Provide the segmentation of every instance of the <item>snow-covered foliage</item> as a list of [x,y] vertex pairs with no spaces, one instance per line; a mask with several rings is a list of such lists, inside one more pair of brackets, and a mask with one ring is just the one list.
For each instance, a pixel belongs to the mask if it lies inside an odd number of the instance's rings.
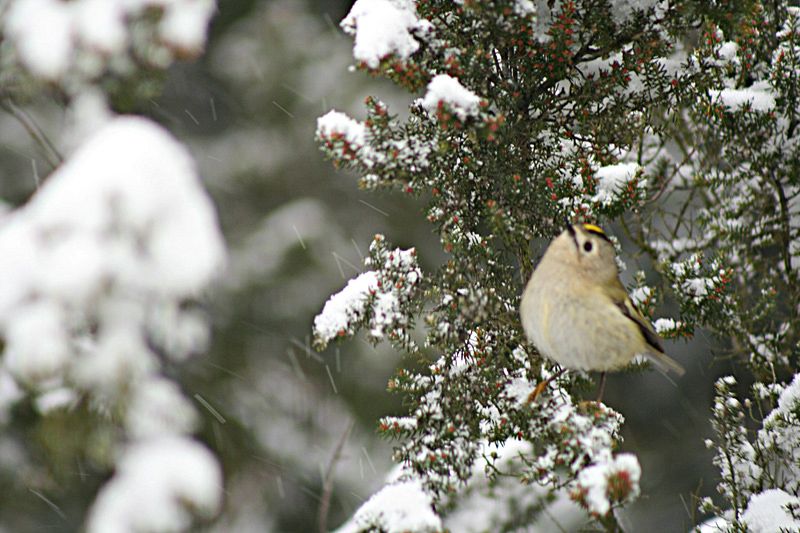
[[344,289],[330,298],[314,321],[314,343],[322,349],[334,338],[352,335],[362,325],[367,325],[369,338],[374,341],[388,340],[411,346],[410,328],[413,324],[413,316],[408,307],[413,300],[422,280],[422,274],[418,264],[415,250],[388,249],[384,236],[377,234],[370,247],[370,256],[365,259],[365,266],[374,268],[349,281]]
[[422,107],[434,117],[443,112],[449,112],[455,114],[462,123],[469,117],[477,116],[481,102],[480,97],[464,87],[454,78],[446,74],[442,74],[434,77],[429,84],[425,96],[421,102]]
[[[335,165],[357,172],[365,189],[392,188],[422,198],[448,260],[425,276],[425,286],[408,300],[407,308],[424,315],[426,352],[439,354],[424,370],[400,370],[388,387],[405,395],[407,413],[381,419],[380,432],[398,440],[394,456],[431,497],[443,518],[466,497],[487,442],[501,446],[514,440],[530,443],[511,479],[542,485],[551,497],[564,489],[607,532],[621,529],[617,510],[639,496],[641,469],[635,455],[618,452],[622,416],[602,404],[576,400],[582,376],[563,374],[547,383],[557,370],[523,341],[516,314],[521,283],[532,269],[531,241],[550,238],[562,229],[561,220],[621,222],[629,242],[649,257],[659,274],[656,284],[638,278],[634,299],[650,315],[665,298],[674,301],[675,316],[661,316],[654,327],[665,338],[686,338],[705,328],[728,340],[736,360],[753,371],[762,403],[783,391],[783,378],[797,368],[800,309],[800,219],[797,128],[800,73],[800,10],[784,3],[744,3],[729,17],[712,4],[647,1],[565,1],[449,2],[426,0],[391,4],[406,15],[395,17],[388,41],[369,40],[354,21],[375,20],[375,28],[389,28],[387,3],[358,2],[344,24],[356,37],[355,68],[385,76],[416,95],[406,119],[391,115],[385,105],[370,97],[364,122],[332,114],[320,118],[316,136]],[[743,406],[723,379],[713,411],[724,507],[711,502],[701,510],[718,515],[720,527],[763,529],[791,523],[791,500],[766,490],[782,490],[791,499],[797,494],[791,467],[795,459],[775,450],[797,448],[775,422],[780,416],[759,417],[775,446],[747,434]],[[362,295],[355,300],[353,317],[361,317]],[[492,481],[500,475],[488,464],[485,475]],[[337,324],[350,325],[350,315],[340,313]],[[526,515],[532,523],[540,507]],[[501,495],[513,501],[513,490]]]
[[3,5],[5,12],[0,30],[5,37],[3,46],[27,73],[45,82],[57,84],[68,94],[76,96],[89,85],[97,83],[106,76],[125,78],[133,76],[141,67],[165,69],[176,57],[197,57],[204,47],[208,22],[215,9],[214,0],[77,0],[66,2],[59,0],[10,0]]
[[[200,184],[191,156],[164,129],[144,119],[122,116],[100,130],[45,182],[27,204],[4,217],[0,226],[0,275],[0,333],[4,339],[3,364],[16,380],[49,399],[55,390],[85,393],[101,411],[121,412],[126,436],[131,442],[120,454],[117,475],[94,504],[89,531],[162,531],[188,528],[191,516],[185,505],[212,514],[218,509],[221,493],[220,470],[211,453],[185,436],[196,429],[197,413],[175,383],[161,376],[162,357],[178,362],[205,349],[208,328],[201,314],[186,305],[201,295],[222,268],[225,252],[214,209]],[[145,500],[150,511],[141,513]]]
[[141,378],[159,369],[158,357],[146,343],[150,338],[172,358],[181,359],[203,347],[203,321],[194,311],[178,309],[184,300],[199,296],[223,265],[224,247],[212,205],[202,189],[189,155],[165,130],[141,118],[120,118],[103,128],[54,173],[25,206],[6,216],[0,229],[0,271],[5,281],[0,292],[0,328],[5,339],[4,363],[19,380],[32,384],[67,378],[80,387],[101,389]]
[[431,498],[427,495],[418,481],[400,481],[388,484],[361,506],[355,514],[353,521],[353,531],[369,531],[376,530],[388,533],[402,533],[408,531],[412,531],[424,533],[435,533],[441,531],[442,527],[441,519],[433,511]]
[[590,513],[600,516],[606,515],[611,507],[612,503],[630,501],[639,496],[639,481],[641,470],[637,458],[630,454],[620,454],[612,460],[593,465],[582,470],[578,476],[576,498],[587,508]]
[[37,91],[56,91],[71,105],[66,119],[78,144],[65,160],[50,160],[55,168],[21,207],[5,212],[0,220],[0,332],[3,343],[1,366],[3,423],[8,422],[7,405],[29,396],[43,420],[79,412],[94,423],[77,425],[71,437],[103,474],[114,473],[92,504],[85,526],[89,532],[172,531],[189,530],[195,514],[209,519],[219,511],[222,501],[222,472],[214,454],[190,436],[199,428],[199,414],[168,370],[206,349],[210,328],[198,304],[225,266],[226,250],[214,207],[204,189],[189,151],[158,123],[136,116],[115,117],[108,107],[106,90],[113,92],[114,81],[129,78],[131,90],[145,69],[152,74],[169,66],[176,57],[196,57],[203,49],[208,21],[216,5],[210,0],[147,1],[87,0],[10,0],[2,5],[3,80],[14,79],[4,96],[3,109],[20,119],[39,144],[58,156],[56,149],[28,116],[17,108],[14,100]]
[[334,140],[342,139],[350,148],[351,152],[356,152],[365,145],[366,139],[366,129],[364,125],[342,113],[332,110],[325,115],[319,118],[317,122],[317,135],[323,138]]
[[774,407],[763,419],[762,426],[752,438],[742,422],[752,406],[751,400],[746,400],[744,406],[736,397],[734,391],[735,379],[729,376],[718,380],[714,414],[714,423],[718,440],[706,442],[708,446],[717,448],[715,463],[720,469],[722,477],[718,490],[733,507],[724,513],[710,501],[703,502],[706,508],[719,514],[720,531],[737,531],[746,526],[747,530],[762,532],[784,530],[796,530],[800,525],[800,500],[795,496],[800,488],[800,374],[786,387],[778,386],[767,388],[758,383],[752,388],[756,400],[773,403]]

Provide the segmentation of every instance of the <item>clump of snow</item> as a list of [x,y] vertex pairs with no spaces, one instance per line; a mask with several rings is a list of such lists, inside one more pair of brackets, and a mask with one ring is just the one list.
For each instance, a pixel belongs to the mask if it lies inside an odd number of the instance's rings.
[[637,175],[643,168],[636,163],[619,163],[598,168],[595,174],[597,180],[597,191],[592,200],[605,205],[611,204],[619,194]]
[[214,456],[201,444],[183,437],[166,437],[148,440],[130,446],[122,455],[113,478],[102,488],[90,511],[87,526],[88,533],[123,533],[135,531],[185,531],[191,524],[192,511],[211,518],[219,509],[222,502],[222,472]]
[[524,17],[532,15],[536,13],[537,7],[532,0],[515,0],[514,5],[514,11],[518,16]]
[[535,389],[536,385],[529,380],[524,378],[514,378],[505,388],[505,392],[508,397],[513,400],[519,405],[525,405],[529,400],[530,396]]
[[376,271],[366,271],[348,282],[344,289],[330,297],[324,306],[322,312],[315,317],[313,331],[315,337],[325,344],[331,340],[352,331],[352,324],[365,316],[369,296],[375,292],[377,288],[378,277]]
[[357,531],[382,531],[388,533],[399,533],[412,532],[416,533],[437,532],[442,529],[441,518],[433,511],[431,498],[424,490],[419,480],[407,480],[385,486],[358,509],[354,516],[354,523]]
[[366,139],[366,129],[365,125],[349,117],[345,114],[334,110],[332,110],[317,119],[317,136],[324,138],[341,138],[345,140],[356,148],[362,147],[365,143]]
[[341,25],[345,32],[355,37],[353,57],[373,69],[378,68],[382,60],[392,55],[404,60],[418,50],[420,42],[414,37],[415,32],[423,33],[431,29],[428,21],[418,19],[414,3],[409,0],[357,0],[346,17],[342,20]]
[[[100,130],[45,182],[28,204],[6,217],[0,231],[0,331],[5,338],[5,362],[16,377],[32,383],[60,373],[72,364],[76,373],[89,373],[102,383],[112,375],[124,375],[130,367],[114,355],[134,351],[133,358],[154,358],[143,340],[150,313],[167,304],[198,296],[220,270],[226,253],[212,204],[203,190],[189,154],[165,130],[149,121],[137,118],[118,118]],[[86,364],[94,358],[75,358],[76,353],[101,349],[104,365]],[[94,333],[88,336],[87,325],[95,323]]]
[[636,306],[640,306],[646,302],[651,296],[653,292],[650,287],[645,286],[643,287],[638,287],[631,291],[630,297],[632,301]]
[[695,297],[707,296],[709,288],[713,288],[713,283],[708,278],[690,278],[685,281],[682,286],[683,290],[688,294]]
[[581,470],[577,480],[582,502],[586,505],[590,512],[603,516],[609,511],[613,503],[635,498],[639,492],[639,482],[641,471],[637,458],[631,454],[620,454],[608,461],[592,465]]
[[796,509],[800,507],[800,498],[791,495],[779,489],[770,489],[751,496],[748,505],[741,518],[742,522],[746,524],[748,533],[772,533],[778,531],[796,531],[800,529],[800,519],[795,518],[786,506],[791,506]]
[[70,153],[110,121],[113,117],[106,96],[101,89],[94,87],[88,87],[75,96],[67,108],[67,123],[65,128],[66,132],[61,142],[68,147]]
[[190,0],[174,1],[163,2],[166,11],[159,24],[160,35],[166,43],[170,44],[181,53],[193,55],[202,50],[205,42],[208,23],[217,8],[215,0]]
[[[56,303],[49,301],[40,301],[13,307],[14,311],[7,316],[4,331],[6,346],[4,352],[5,363],[10,372],[18,379],[29,382],[45,380],[63,372],[70,358],[69,336],[65,330],[65,315]],[[1,239],[0,249],[4,248]]]
[[22,62],[36,75],[49,79],[58,78],[66,72],[72,58],[72,42],[71,29],[72,19],[70,5],[59,0],[18,0],[8,8],[5,29],[11,41],[15,43]]
[[675,331],[681,327],[682,323],[671,318],[659,318],[654,321],[653,326],[657,333],[661,334],[667,332]]
[[773,90],[768,81],[760,81],[747,88],[741,89],[734,89],[710,90],[709,92],[713,101],[719,102],[731,111],[738,111],[749,105],[753,111],[764,112],[770,111],[775,107],[776,103]]
[[722,43],[717,51],[719,58],[725,63],[733,62],[736,58],[737,53],[739,49],[739,45],[735,42],[731,41],[726,42]]
[[714,517],[707,520],[697,526],[695,531],[698,533],[721,533],[729,531],[731,525],[729,521],[722,517]]
[[781,393],[779,397],[777,407],[771,411],[769,415],[764,420],[764,424],[768,426],[776,422],[779,417],[788,417],[793,415],[797,410],[800,405],[800,374],[796,374],[791,382]]
[[72,389],[65,387],[59,387],[52,390],[47,391],[36,398],[36,407],[39,412],[44,414],[61,409],[70,409],[76,405],[79,399],[77,393]]
[[481,98],[471,91],[462,86],[458,80],[446,74],[441,74],[434,77],[428,85],[426,94],[421,102],[422,107],[431,115],[435,116],[441,104],[446,104],[463,123],[468,117],[478,116]]

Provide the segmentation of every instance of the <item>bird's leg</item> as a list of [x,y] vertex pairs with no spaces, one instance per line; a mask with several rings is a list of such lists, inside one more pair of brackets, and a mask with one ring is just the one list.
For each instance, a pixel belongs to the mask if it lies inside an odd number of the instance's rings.
[[537,384],[533,391],[529,395],[527,399],[527,403],[534,403],[537,398],[552,381],[560,376],[565,372],[566,368],[561,368],[558,372],[541,382]]
[[603,400],[602,399],[606,382],[607,374],[605,371],[601,373],[599,388],[598,396],[596,401],[599,403]]

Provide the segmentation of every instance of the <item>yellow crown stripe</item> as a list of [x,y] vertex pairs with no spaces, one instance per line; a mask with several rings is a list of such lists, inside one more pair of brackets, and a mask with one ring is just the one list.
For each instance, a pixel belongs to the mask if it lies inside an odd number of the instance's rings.
[[603,229],[593,224],[586,223],[582,225],[587,231],[605,236],[606,235]]

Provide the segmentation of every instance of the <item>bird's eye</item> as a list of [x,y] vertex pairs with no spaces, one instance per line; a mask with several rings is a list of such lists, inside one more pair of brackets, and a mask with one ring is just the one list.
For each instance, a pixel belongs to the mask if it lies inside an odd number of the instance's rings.
[[591,242],[588,241],[584,243],[583,247],[586,252],[591,252],[593,246]]

